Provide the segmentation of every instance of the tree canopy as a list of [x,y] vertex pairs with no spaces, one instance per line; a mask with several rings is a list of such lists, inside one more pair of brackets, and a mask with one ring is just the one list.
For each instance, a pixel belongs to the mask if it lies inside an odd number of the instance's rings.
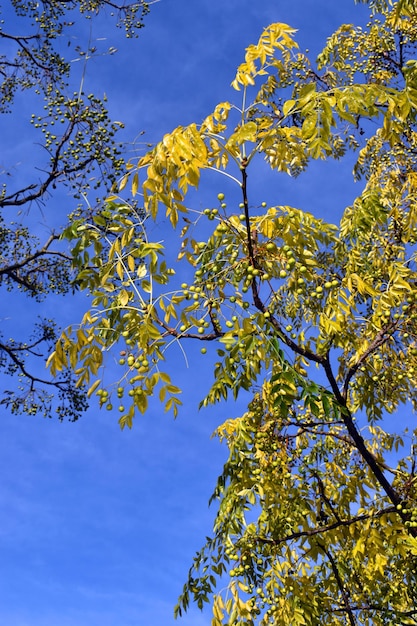
[[[3,289],[14,293],[23,292],[31,299],[31,309],[36,311],[35,304],[54,294],[65,294],[77,288],[66,247],[59,243],[62,228],[53,229],[42,238],[33,215],[33,207],[46,212],[45,224],[57,223],[56,213],[60,213],[62,227],[67,223],[67,214],[72,211],[79,216],[92,213],[98,196],[104,197],[123,170],[123,157],[115,135],[123,124],[111,120],[106,109],[105,96],[84,92],[86,63],[96,54],[103,54],[99,43],[88,38],[90,23],[104,13],[111,13],[119,27],[125,28],[126,37],[133,37],[143,25],[143,19],[148,10],[148,4],[142,1],[115,3],[106,0],[23,2],[17,0],[1,7],[0,39],[4,51],[0,56],[0,112],[3,124],[9,124],[11,114],[16,136],[33,138],[30,167],[22,165],[28,160],[23,153],[20,164],[2,162],[0,201],[0,236],[1,252],[0,283]],[[40,317],[29,331],[17,322],[14,302],[10,297],[5,301],[10,304],[14,330],[11,338],[6,330],[0,337],[0,370],[9,377],[0,401],[14,412],[43,413],[50,416],[53,396],[59,397],[54,406],[60,417],[75,419],[86,406],[85,393],[75,387],[73,374],[68,369],[55,379],[44,374],[44,362],[59,335],[56,316],[51,314],[52,319]],[[3,159],[13,153],[3,133]],[[73,204],[63,212],[56,207],[67,202],[70,195]],[[29,119],[23,124],[30,101]],[[60,190],[65,191],[64,202],[59,196]],[[113,54],[117,49],[111,48],[104,53]],[[18,380],[17,387],[12,378]]]
[[[248,49],[233,81],[234,97],[219,104],[202,123],[174,129],[129,169],[115,192],[89,222],[79,218],[64,234],[72,243],[78,283],[91,293],[92,305],[79,323],[64,331],[49,361],[53,375],[69,367],[107,409],[119,408],[121,427],[132,426],[136,411],[145,413],[150,396],[157,395],[164,408],[177,414],[181,401],[170,361],[174,346],[185,350],[192,339],[216,355],[214,378],[200,406],[242,396],[249,399],[245,413],[220,425],[216,433],[230,449],[211,501],[218,506],[212,535],[196,556],[175,613],[181,615],[191,602],[212,604],[212,626],[239,624],[313,625],[324,624],[417,624],[417,552],[416,429],[402,417],[417,402],[417,279],[415,249],[417,238],[416,118],[417,106],[417,12],[413,2],[368,1],[370,17],[366,28],[344,23],[329,39],[315,62],[299,49],[291,26],[272,23]],[[353,177],[362,191],[335,224],[299,207],[264,202],[252,194],[252,178],[262,165],[282,176],[301,177],[314,161],[354,157]],[[174,229],[167,246],[149,238],[147,224],[168,219]],[[215,171],[223,175],[208,207],[198,208],[199,190]],[[117,354],[121,377],[110,387],[100,381],[107,354]],[[226,194],[220,189],[226,178],[236,189]],[[124,199],[126,189],[135,201]]]

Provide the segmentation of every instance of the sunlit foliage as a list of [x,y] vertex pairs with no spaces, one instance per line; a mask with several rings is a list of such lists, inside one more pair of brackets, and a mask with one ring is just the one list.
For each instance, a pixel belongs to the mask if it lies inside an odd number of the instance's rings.
[[[120,184],[120,195],[129,186],[141,209],[114,194],[90,224],[80,220],[68,230],[81,285],[92,292],[92,306],[80,324],[64,332],[49,362],[53,373],[69,365],[105,408],[119,407],[121,427],[132,425],[136,411],[146,412],[150,396],[157,394],[165,409],[177,413],[180,401],[170,358],[173,344],[185,347],[192,339],[217,352],[213,382],[201,404],[208,405],[243,394],[250,399],[245,413],[220,425],[216,432],[230,452],[211,499],[219,505],[212,536],[195,559],[175,613],[181,614],[191,602],[212,604],[212,625],[380,625],[417,624],[417,547],[416,434],[411,421],[405,433],[400,411],[415,408],[417,397],[417,280],[415,246],[417,239],[416,117],[417,105],[417,12],[412,3],[369,2],[372,14],[366,28],[343,24],[330,39],[314,64],[298,49],[293,28],[273,23],[248,50],[232,84],[242,97],[242,106],[224,101],[201,123],[175,129],[132,167]],[[355,155],[354,179],[360,180],[361,193],[335,224],[305,210],[252,198],[250,173],[263,157],[265,168],[301,178],[313,160],[342,159],[347,153]],[[211,205],[201,210],[192,207],[196,189],[214,169],[236,184],[238,201],[219,190]],[[121,377],[113,387],[101,384],[100,375],[105,353],[117,346]],[[168,219],[174,228],[164,257],[163,242],[149,239],[147,224]],[[397,429],[387,426],[387,414],[398,414]],[[169,261],[177,243],[177,262]]]

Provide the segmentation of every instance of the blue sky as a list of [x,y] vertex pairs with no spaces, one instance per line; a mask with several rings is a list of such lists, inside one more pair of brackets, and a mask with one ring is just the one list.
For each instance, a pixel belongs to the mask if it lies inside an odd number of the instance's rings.
[[[206,507],[226,452],[210,435],[218,424],[240,412],[233,403],[198,412],[197,405],[207,387],[207,362],[198,355],[190,369],[178,368],[177,382],[184,387],[184,407],[176,422],[155,403],[144,417],[137,418],[133,431],[119,431],[117,415],[98,411],[94,406],[75,424],[25,416],[15,417],[0,409],[0,623],[9,626],[168,626],[178,623],[187,626],[209,626],[210,612],[193,611],[176,623],[172,612],[194,554],[210,532],[214,511]],[[107,37],[106,44],[119,48],[117,55],[97,57],[86,66],[86,92],[107,93],[112,116],[126,123],[124,138],[131,143],[143,131],[140,141],[154,141],[179,124],[201,121],[218,102],[235,97],[230,83],[247,45],[257,40],[263,28],[273,21],[286,22],[299,30],[298,42],[315,53],[340,22],[363,21],[364,8],[355,6],[352,0],[293,0],[287,3],[276,0],[162,0],[154,5],[138,40],[125,42],[120,32],[116,37],[103,20],[92,27],[91,40]],[[345,182],[351,165],[329,163],[323,168],[315,167],[295,181],[283,175],[264,179],[260,170],[256,184],[266,200],[279,204],[291,204],[336,221],[343,207],[352,199],[356,190]],[[2,127],[5,161],[15,162],[20,176],[32,162],[30,137],[15,134],[20,122],[12,115]],[[41,233],[47,231],[51,222],[60,221],[71,207],[63,198],[53,199],[43,214],[32,211],[31,218]],[[83,303],[68,296],[58,303],[63,324],[79,320]],[[19,297],[0,315],[4,319],[21,310],[20,324],[27,324],[36,313]],[[42,313],[55,314],[45,302]],[[202,191],[216,195],[219,188]]]

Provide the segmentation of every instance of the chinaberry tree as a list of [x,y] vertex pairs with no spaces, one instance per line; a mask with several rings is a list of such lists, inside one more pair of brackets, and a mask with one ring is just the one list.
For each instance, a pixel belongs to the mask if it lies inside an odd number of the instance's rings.
[[[52,294],[64,294],[74,288],[71,261],[65,247],[59,243],[60,227],[53,228],[50,223],[66,225],[69,211],[91,214],[95,201],[90,195],[102,186],[101,199],[105,196],[123,168],[123,159],[115,138],[121,124],[110,120],[103,95],[84,94],[84,73],[87,59],[104,52],[90,36],[90,26],[95,20],[113,17],[128,37],[134,37],[142,26],[149,5],[141,0],[117,3],[106,0],[71,1],[45,0],[40,2],[14,0],[1,6],[0,39],[3,51],[0,57],[0,111],[3,128],[0,204],[0,281],[2,289],[11,293],[24,292],[30,300],[33,321],[27,329],[27,320],[19,321],[13,296],[4,297],[2,310],[3,330],[0,336],[0,371],[5,375],[0,402],[15,412],[51,414],[51,400],[54,395],[60,399],[54,406],[61,418],[65,416],[75,419],[86,406],[85,394],[75,386],[72,374],[68,369],[55,379],[46,375],[45,360],[56,340],[56,304],[50,306],[52,319],[36,319],[36,304]],[[38,224],[41,214],[46,233],[41,233]],[[78,199],[86,198],[90,206],[79,204]],[[17,145],[22,152],[15,162]],[[57,208],[64,203],[65,211]],[[26,127],[21,121],[28,118]]]
[[[212,536],[195,558],[176,611],[180,615],[193,599],[200,606],[212,602],[212,624],[339,625],[417,624],[417,429],[403,418],[417,402],[417,277],[415,250],[417,238],[417,133],[417,11],[414,2],[368,1],[370,16],[367,26],[342,25],[330,38],[314,63],[297,47],[294,30],[280,22],[267,27],[256,44],[249,46],[233,82],[235,97],[218,105],[202,123],[176,128],[129,169],[119,188],[90,222],[80,221],[67,231],[81,285],[92,292],[92,306],[81,321],[63,334],[49,360],[53,373],[70,366],[103,407],[119,406],[121,426],[131,426],[136,412],[146,412],[149,397],[157,394],[166,410],[178,411],[180,390],[171,376],[170,355],[193,340],[215,354],[214,380],[201,402],[202,406],[241,396],[248,398],[247,410],[239,418],[226,420],[216,431],[230,451],[212,498],[218,507]],[[360,192],[337,223],[329,223],[307,209],[280,204],[279,185],[275,204],[254,196],[256,173],[263,164],[278,176],[302,177],[314,161],[346,158],[355,158],[353,174]],[[121,377],[112,387],[99,381],[105,353],[117,350]],[[163,242],[151,240],[146,223],[169,219],[173,229],[165,255]],[[215,171],[223,175],[208,207],[200,210],[198,191]],[[123,197],[123,189],[129,189],[143,207],[144,215]],[[177,242],[177,262],[171,262],[173,241]]]

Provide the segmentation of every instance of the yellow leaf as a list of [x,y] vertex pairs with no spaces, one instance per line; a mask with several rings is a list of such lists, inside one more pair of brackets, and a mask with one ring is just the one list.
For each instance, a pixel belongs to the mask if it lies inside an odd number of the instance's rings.
[[133,197],[137,194],[139,181],[138,177],[138,173],[136,172],[133,177],[132,184],[132,195]]
[[97,379],[89,389],[87,393],[87,397],[90,398],[99,385],[101,381],[100,379]]
[[122,289],[119,294],[119,301],[121,305],[121,306],[125,306],[128,303],[129,299],[129,294],[126,290]]
[[119,187],[119,191],[121,191],[125,188],[129,178],[129,174],[126,174],[122,179],[120,182]]
[[119,261],[117,261],[116,266],[116,272],[118,276],[122,281],[124,277],[124,269],[123,264]]
[[135,269],[135,260],[133,256],[131,255],[130,254],[127,258],[127,264],[129,268],[129,269],[132,273]]
[[297,103],[293,100],[287,100],[283,105],[283,112],[284,116],[287,116],[294,108],[296,104]]

